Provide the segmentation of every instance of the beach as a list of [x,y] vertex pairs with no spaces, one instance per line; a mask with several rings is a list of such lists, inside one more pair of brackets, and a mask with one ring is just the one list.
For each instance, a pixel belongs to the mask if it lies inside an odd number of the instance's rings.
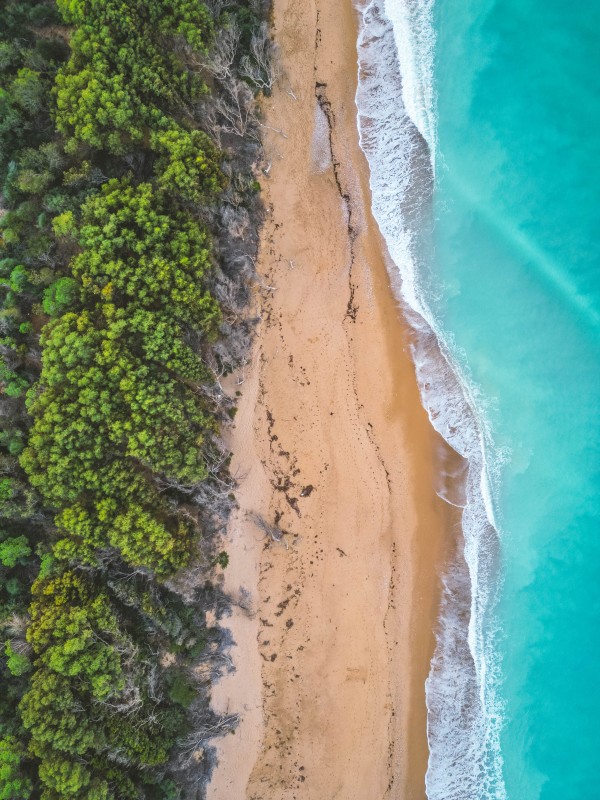
[[434,646],[440,571],[451,537],[447,508],[433,490],[441,445],[422,406],[410,354],[410,333],[391,288],[385,245],[371,214],[368,166],[359,146],[355,107],[357,22],[351,2],[274,0],[273,32],[281,52],[282,77],[272,96],[264,100],[265,164],[259,177],[267,213],[262,233],[254,311],[260,318],[249,363],[231,382],[229,390],[240,393],[237,414],[229,435],[238,506],[222,546],[230,557],[223,584],[234,600],[232,615],[222,621],[235,643],[229,651],[235,670],[224,676],[213,690],[213,709],[241,715],[235,733],[215,742],[218,762],[208,788],[208,800],[319,800],[424,799],[427,758],[425,683]]

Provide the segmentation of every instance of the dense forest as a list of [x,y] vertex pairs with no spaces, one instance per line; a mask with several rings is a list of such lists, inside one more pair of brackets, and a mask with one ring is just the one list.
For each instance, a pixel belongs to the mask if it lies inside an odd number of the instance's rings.
[[0,799],[200,798],[210,765],[210,737],[228,730],[232,720],[216,718],[209,706],[210,681],[219,671],[222,630],[207,624],[228,602],[218,590],[218,574],[228,563],[217,536],[235,499],[220,431],[236,410],[220,379],[243,362],[252,330],[245,316],[261,211],[254,168],[260,155],[259,93],[270,91],[274,78],[264,1],[128,0],[5,1],[0,3],[0,645]]

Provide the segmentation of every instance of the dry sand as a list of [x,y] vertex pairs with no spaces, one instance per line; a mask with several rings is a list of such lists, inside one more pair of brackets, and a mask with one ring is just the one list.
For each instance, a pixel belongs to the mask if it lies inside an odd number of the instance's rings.
[[[439,565],[447,523],[444,507],[432,489],[436,442],[420,401],[408,348],[408,334],[391,291],[382,242],[370,212],[367,164],[358,146],[354,97],[356,85],[356,21],[350,0],[275,0],[274,28],[287,78],[266,105],[267,124],[286,135],[267,131],[266,155],[273,165],[262,183],[269,214],[263,232],[259,274],[262,285],[257,300],[261,317],[252,363],[244,373],[238,414],[231,436],[240,508],[232,520],[225,546],[231,557],[225,585],[241,603],[227,622],[237,646],[230,651],[237,670],[216,685],[212,702],[216,709],[241,712],[241,723],[234,734],[216,742],[219,762],[208,790],[209,800],[410,800],[423,798],[427,752],[424,684],[432,652]],[[273,541],[251,520],[254,513],[285,532],[281,542]]]

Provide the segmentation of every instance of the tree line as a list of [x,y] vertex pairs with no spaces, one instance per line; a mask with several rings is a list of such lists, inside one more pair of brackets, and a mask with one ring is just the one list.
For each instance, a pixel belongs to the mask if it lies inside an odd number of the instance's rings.
[[259,187],[253,171],[261,146],[257,93],[270,91],[274,77],[264,1],[185,0],[9,0],[0,7],[0,621],[2,651],[0,706],[0,800],[83,798],[90,800],[199,797],[210,767],[206,745],[210,735],[227,730],[231,719],[217,719],[209,708],[209,683],[219,670],[222,630],[207,626],[206,614],[225,603],[211,574],[227,565],[227,553],[216,553],[216,538],[235,499],[219,432],[235,410],[219,379],[244,361],[253,325],[245,316],[260,217]]

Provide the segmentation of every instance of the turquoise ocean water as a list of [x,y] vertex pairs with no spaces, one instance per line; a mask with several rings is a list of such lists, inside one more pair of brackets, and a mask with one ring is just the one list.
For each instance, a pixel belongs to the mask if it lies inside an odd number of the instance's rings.
[[452,331],[484,396],[496,402],[491,414],[496,443],[512,451],[500,480],[501,570],[504,579],[499,608],[503,681],[499,688],[505,709],[501,740],[506,794],[515,800],[585,800],[600,797],[600,417],[600,3],[559,0],[438,0],[435,12],[438,169],[435,191],[435,270],[446,289],[440,308],[446,330]]
[[[374,212],[402,278],[403,299],[436,332],[445,361],[458,374],[468,412],[457,410],[456,387],[447,385],[426,344],[416,356],[424,398],[435,424],[447,411],[446,438],[470,460],[472,499],[466,510],[467,563],[448,579],[437,658],[429,684],[431,757],[427,791],[431,800],[594,800],[600,797],[600,381],[600,2],[596,0],[383,0],[363,7],[361,86],[357,99],[363,142],[371,167]],[[419,233],[407,212],[414,140],[427,141],[434,169],[432,193],[425,205],[432,224]],[[390,103],[393,94],[401,111],[385,119],[372,106]],[[390,156],[390,141],[405,142]],[[478,503],[487,509],[487,520],[477,513]]]

